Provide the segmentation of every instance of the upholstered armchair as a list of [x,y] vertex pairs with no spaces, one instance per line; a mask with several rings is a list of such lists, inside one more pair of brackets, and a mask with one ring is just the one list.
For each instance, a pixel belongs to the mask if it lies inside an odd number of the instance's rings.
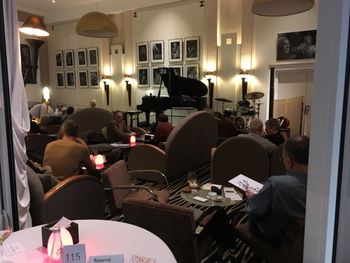
[[183,263],[197,263],[208,254],[212,243],[212,237],[210,231],[205,232],[198,236],[195,232],[196,227],[193,210],[191,208],[187,208],[166,203],[153,202],[145,200],[128,199],[123,202],[123,214],[126,222],[143,228],[155,234],[165,242],[173,253],[177,261]]
[[169,182],[181,177],[185,175],[188,171],[195,170],[210,162],[211,148],[215,147],[218,136],[217,125],[215,118],[207,112],[203,111],[198,111],[184,118],[173,130],[169,136],[165,146],[165,151],[162,150],[152,145],[136,145],[130,152],[128,158],[128,165],[129,171],[133,176],[149,180],[152,174],[157,174],[161,176],[160,178],[165,176]]
[[269,157],[265,149],[257,142],[249,138],[237,137],[233,137],[221,143],[213,152],[211,163],[211,172],[212,182],[218,184],[228,185],[228,180],[240,174],[245,175],[259,182],[264,182],[267,178],[269,174]]
[[[112,216],[113,215],[120,214],[123,200],[130,198],[134,198],[144,200],[150,200],[162,202],[167,202],[169,198],[169,192],[165,190],[154,191],[149,188],[145,186],[139,185],[132,185],[130,180],[130,176],[128,172],[126,164],[124,160],[120,160],[109,167],[102,173],[102,180],[104,184],[108,196],[108,200]],[[167,182],[163,181],[166,188],[167,188]]]
[[45,149],[47,144],[56,139],[56,138],[47,134],[42,134],[37,133],[39,134],[29,134],[25,137],[26,151],[28,158],[33,161],[42,164],[44,156]]
[[38,175],[31,168],[27,167],[27,173],[31,199],[30,206],[30,211],[32,218],[33,226],[48,223],[59,219],[64,216],[70,219],[103,219],[105,212],[105,192],[99,179],[95,177],[86,175],[78,175],[69,177],[44,194],[43,187]]
[[284,175],[286,171],[284,164],[282,160],[282,153],[284,144],[280,144],[277,149],[274,150],[270,157],[270,176],[279,175]]

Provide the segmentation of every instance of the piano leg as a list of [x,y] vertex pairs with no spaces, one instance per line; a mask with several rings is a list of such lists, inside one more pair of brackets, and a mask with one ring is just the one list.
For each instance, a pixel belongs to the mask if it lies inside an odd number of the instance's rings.
[[147,126],[151,125],[150,124],[149,120],[150,122],[150,111],[145,111],[146,121]]

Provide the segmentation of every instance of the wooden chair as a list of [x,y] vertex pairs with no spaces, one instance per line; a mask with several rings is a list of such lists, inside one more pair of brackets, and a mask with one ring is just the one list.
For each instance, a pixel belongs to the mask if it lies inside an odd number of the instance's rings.
[[183,263],[197,263],[208,254],[212,240],[210,233],[208,233],[199,236],[195,234],[195,230],[196,226],[194,218],[194,214],[192,209],[165,203],[153,202],[145,200],[128,199],[123,202],[123,214],[126,222],[143,228],[155,234],[165,242],[173,253],[177,261]]
[[239,174],[243,174],[259,182],[264,182],[267,178],[269,174],[269,157],[265,149],[258,143],[250,138],[238,137],[233,137],[221,143],[213,152],[211,163],[211,172],[212,182],[218,184],[228,185],[228,181]]
[[152,200],[162,202],[167,202],[169,198],[169,193],[167,190],[153,191],[149,188],[144,186],[136,185],[132,185],[130,181],[130,176],[127,170],[126,164],[124,160],[121,160],[113,164],[102,173],[102,179],[106,188],[104,189],[108,191],[108,199],[112,215],[120,214],[123,200],[129,198],[134,198],[144,200]]
[[288,227],[286,234],[287,239],[280,243],[280,247],[275,247],[269,244],[265,241],[255,235],[253,235],[249,228],[249,223],[239,224],[235,226],[235,230],[239,238],[252,248],[253,251],[258,254],[261,258],[265,259],[267,263],[303,263],[303,255],[304,233],[305,221],[300,219],[295,219]]
[[29,167],[27,170],[31,200],[30,209],[33,225],[38,225],[51,222],[59,219],[64,216],[70,219],[100,219],[104,218],[105,210],[105,192],[99,179],[95,177],[87,175],[78,175],[69,177],[55,186],[45,194],[38,175],[33,172]]
[[145,179],[152,173],[157,173],[167,177],[169,182],[183,176],[189,171],[197,169],[210,162],[211,148],[215,147],[218,136],[217,126],[215,118],[207,112],[201,111],[193,113],[182,120],[173,130],[167,140],[164,151],[152,145],[136,145],[130,152],[128,158],[128,165],[129,171],[134,176]]

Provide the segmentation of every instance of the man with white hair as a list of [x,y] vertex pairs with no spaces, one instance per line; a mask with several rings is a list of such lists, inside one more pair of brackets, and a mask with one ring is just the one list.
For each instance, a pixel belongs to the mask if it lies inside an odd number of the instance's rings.
[[243,137],[250,138],[256,141],[270,154],[278,147],[276,145],[272,143],[268,140],[263,137],[263,133],[264,127],[263,123],[260,119],[256,118],[254,119],[252,119],[249,124],[249,133],[247,134],[240,134],[239,136]]

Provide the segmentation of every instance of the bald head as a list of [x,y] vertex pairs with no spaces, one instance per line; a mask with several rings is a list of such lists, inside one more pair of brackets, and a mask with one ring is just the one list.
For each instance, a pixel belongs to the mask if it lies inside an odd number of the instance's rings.
[[249,131],[252,133],[259,134],[257,135],[262,135],[263,129],[263,123],[260,119],[256,118],[250,121],[249,127]]

